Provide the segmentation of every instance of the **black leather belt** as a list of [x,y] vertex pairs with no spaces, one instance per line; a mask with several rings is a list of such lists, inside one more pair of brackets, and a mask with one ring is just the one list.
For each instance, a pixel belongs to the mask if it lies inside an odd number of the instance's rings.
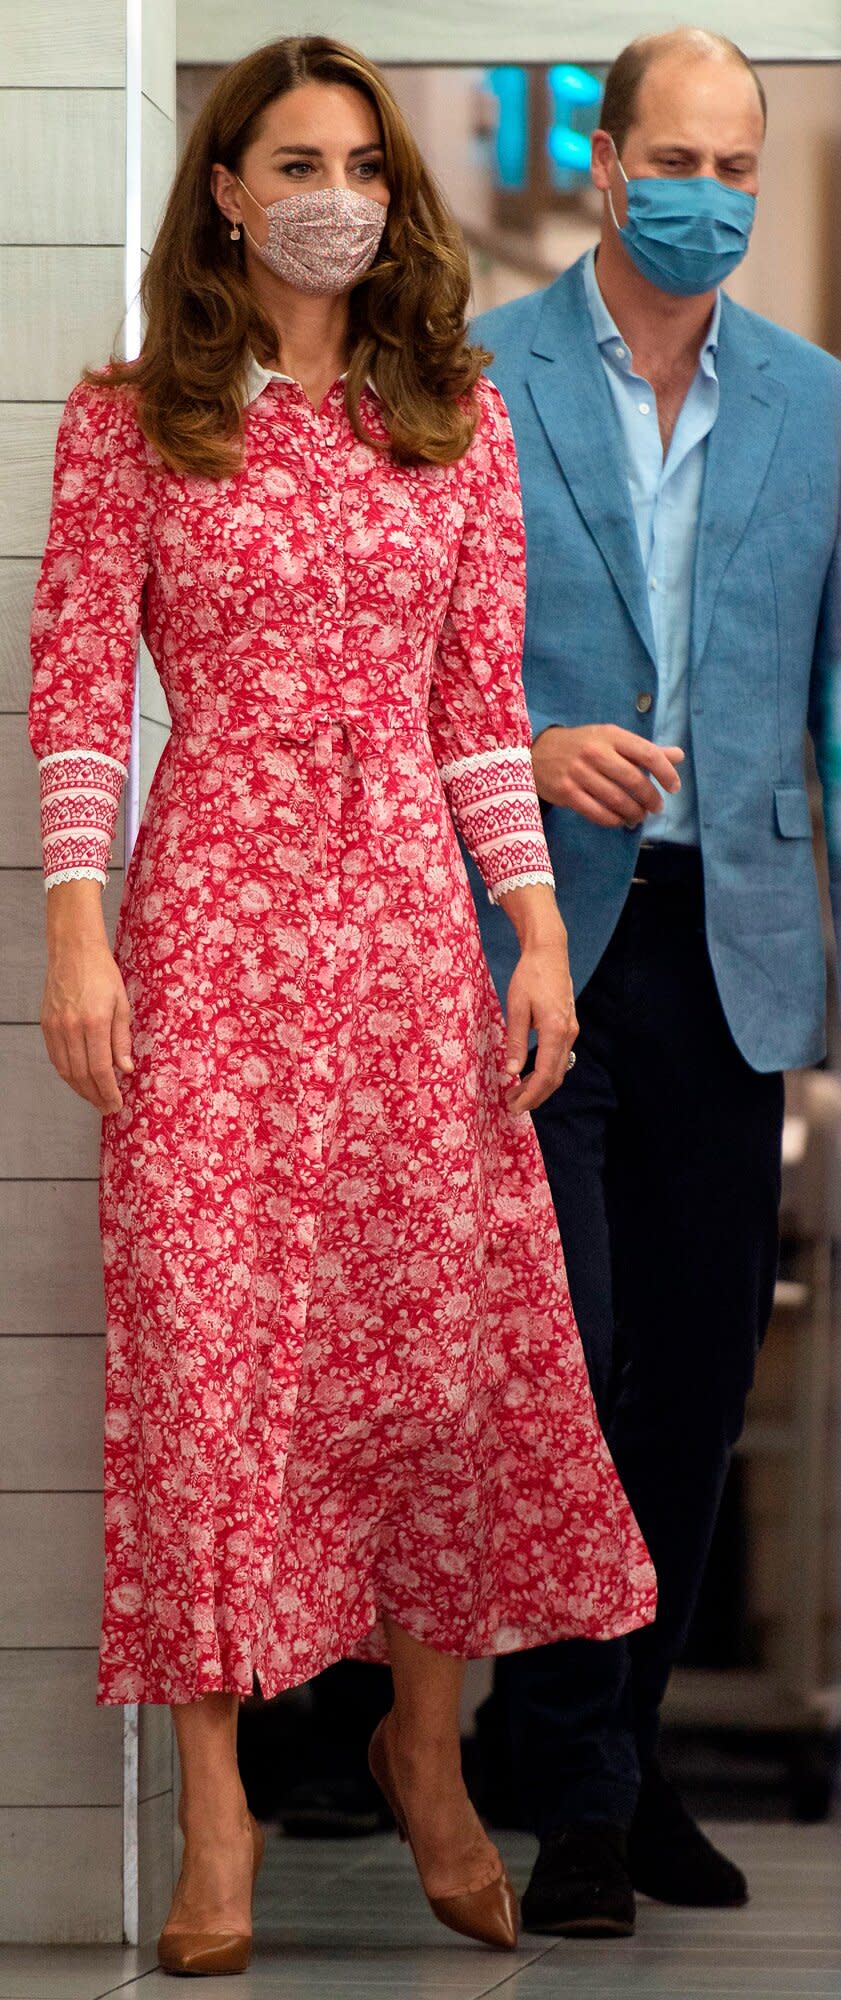
[[632,881],[633,885],[680,891],[686,894],[703,895],[703,869],[700,847],[675,842],[643,842],[640,848]]

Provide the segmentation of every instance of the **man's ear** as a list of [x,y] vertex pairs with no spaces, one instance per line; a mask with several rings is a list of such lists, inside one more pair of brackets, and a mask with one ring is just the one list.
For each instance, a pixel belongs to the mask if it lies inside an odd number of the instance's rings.
[[616,161],[616,154],[614,144],[610,134],[602,128],[597,128],[591,136],[591,174],[594,185],[603,193],[607,193],[612,185]]

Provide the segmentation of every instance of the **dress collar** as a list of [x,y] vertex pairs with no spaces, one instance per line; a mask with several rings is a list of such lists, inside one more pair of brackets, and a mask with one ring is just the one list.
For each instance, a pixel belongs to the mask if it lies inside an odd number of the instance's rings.
[[[284,373],[266,369],[251,352],[247,363],[245,381],[245,401],[247,405],[255,401],[270,382],[294,383],[296,379]],[[379,394],[375,384],[369,375],[366,385],[377,395]],[[347,370],[337,380],[345,381]]]

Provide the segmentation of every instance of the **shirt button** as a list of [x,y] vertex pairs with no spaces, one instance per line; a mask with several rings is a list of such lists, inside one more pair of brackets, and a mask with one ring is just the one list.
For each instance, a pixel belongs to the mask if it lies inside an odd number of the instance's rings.
[[638,713],[642,715],[648,714],[652,708],[653,704],[653,697],[650,692],[642,691],[636,696],[635,706]]
[[639,409],[641,414],[645,415],[649,414],[651,406],[646,400],[639,403]]
[[626,355],[626,351],[624,347],[620,345],[618,345],[615,350],[617,358],[624,359]]
[[652,576],[650,580],[650,588],[655,591],[658,589],[658,583],[656,577]]

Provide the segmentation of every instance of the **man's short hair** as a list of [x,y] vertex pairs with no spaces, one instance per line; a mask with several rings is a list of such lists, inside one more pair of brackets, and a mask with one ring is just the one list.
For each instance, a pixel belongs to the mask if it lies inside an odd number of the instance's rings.
[[681,29],[671,32],[639,37],[624,48],[611,66],[606,79],[600,119],[601,127],[612,136],[617,152],[621,154],[628,133],[635,121],[640,88],[649,69],[658,58],[684,47],[690,56],[694,53],[700,60],[706,54],[735,62],[743,67],[754,80],[764,120],[767,125],[767,97],[758,71],[738,45],[725,37],[694,29]]

